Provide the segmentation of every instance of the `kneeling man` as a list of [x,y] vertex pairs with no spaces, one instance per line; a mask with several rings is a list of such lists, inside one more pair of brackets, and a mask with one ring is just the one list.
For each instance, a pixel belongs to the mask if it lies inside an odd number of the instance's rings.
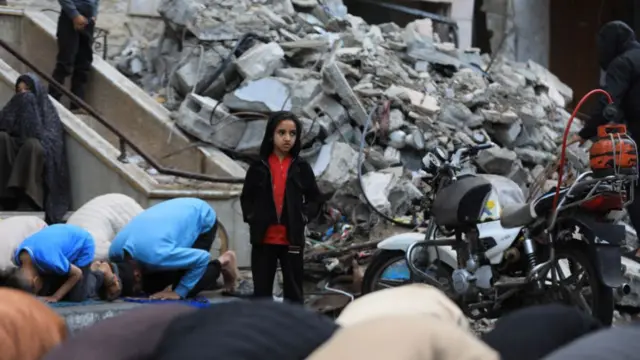
[[218,279],[222,273],[227,288],[233,288],[237,278],[237,270],[235,254],[229,250],[217,259],[211,260],[209,251],[217,235],[217,220],[215,211],[205,201],[195,198],[176,198],[152,206],[135,217],[117,234],[109,249],[109,257],[118,267],[122,283],[122,296],[136,296],[148,293],[152,299],[178,299],[192,297],[202,291],[215,289]]

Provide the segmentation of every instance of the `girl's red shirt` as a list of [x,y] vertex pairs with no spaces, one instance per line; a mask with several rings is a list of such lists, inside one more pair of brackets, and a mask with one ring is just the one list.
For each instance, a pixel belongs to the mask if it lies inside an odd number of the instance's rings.
[[[278,217],[282,215],[284,203],[287,175],[289,167],[291,163],[291,157],[287,156],[281,160],[277,155],[271,154],[268,159],[269,166],[271,174],[273,197]],[[287,230],[285,226],[281,224],[272,224],[267,230],[263,242],[264,244],[277,245],[290,245],[287,236]]]

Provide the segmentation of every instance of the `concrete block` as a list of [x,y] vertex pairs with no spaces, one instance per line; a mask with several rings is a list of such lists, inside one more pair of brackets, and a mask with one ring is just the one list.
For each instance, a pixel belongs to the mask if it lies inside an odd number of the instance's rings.
[[330,86],[341,99],[348,111],[351,118],[355,120],[360,125],[364,125],[367,119],[368,115],[362,104],[356,94],[352,90],[350,85],[342,73],[337,62],[331,61],[324,65],[322,72],[323,80],[330,85]]
[[[177,125],[186,132],[205,142],[224,148],[235,148],[243,135],[247,126],[246,122],[234,116],[230,116],[226,108],[222,105],[215,106],[219,103],[216,100],[190,93],[181,105],[176,120]],[[216,113],[212,115],[214,107],[216,109]]]

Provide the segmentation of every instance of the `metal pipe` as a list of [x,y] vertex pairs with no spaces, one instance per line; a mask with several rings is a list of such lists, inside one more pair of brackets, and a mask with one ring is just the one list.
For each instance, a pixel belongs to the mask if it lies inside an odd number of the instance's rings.
[[161,174],[174,176],[215,183],[221,183],[240,184],[244,182],[244,178],[221,178],[208,175],[167,168],[161,165],[153,158],[135,144],[125,135],[117,129],[100,115],[96,110],[68,90],[25,58],[2,39],[0,39],[0,46],[32,70],[39,76],[44,79],[90,115],[125,142],[135,152],[141,156],[144,160]]
[[623,283],[622,285],[615,289],[615,293],[617,298],[619,299],[630,294],[631,292],[631,287],[627,283]]

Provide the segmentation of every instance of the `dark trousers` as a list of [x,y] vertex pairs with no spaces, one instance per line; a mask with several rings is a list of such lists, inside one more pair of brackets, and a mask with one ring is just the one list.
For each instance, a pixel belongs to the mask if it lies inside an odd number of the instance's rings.
[[251,264],[254,287],[254,296],[272,298],[273,294],[273,285],[279,261],[282,270],[284,298],[292,302],[299,303],[304,303],[303,288],[303,253],[301,249],[294,250],[290,247],[285,245],[252,245]]
[[[76,302],[81,302],[98,296],[99,290],[103,283],[104,277],[102,273],[98,271],[94,272],[90,270],[90,266],[81,268],[83,275],[81,279],[76,284],[61,300],[63,301]],[[51,275],[42,275],[43,283],[43,287],[37,295],[42,296],[52,296],[67,280],[69,276]]]
[[[143,271],[143,289],[146,294],[150,295],[162,291],[167,287],[171,285],[174,290],[187,271],[185,268],[179,270],[172,270],[152,272],[147,273]],[[217,281],[221,274],[221,263],[216,259],[210,262],[203,276],[189,293],[187,297],[194,297],[199,293],[206,290],[213,290],[217,288]],[[217,234],[218,225],[216,221],[211,230],[203,233],[197,238],[191,248],[204,250],[209,252]]]
[[[58,53],[55,68],[52,76],[54,80],[63,85],[67,77],[71,76],[71,92],[84,101],[86,86],[93,59],[93,51],[92,47],[93,43],[94,23],[88,17],[89,23],[83,30],[78,31],[74,28],[73,21],[70,17],[63,12],[61,12],[58,20],[57,33]],[[50,85],[49,92],[52,97],[59,101],[62,93]],[[79,108],[73,102],[70,107],[72,110]]]

